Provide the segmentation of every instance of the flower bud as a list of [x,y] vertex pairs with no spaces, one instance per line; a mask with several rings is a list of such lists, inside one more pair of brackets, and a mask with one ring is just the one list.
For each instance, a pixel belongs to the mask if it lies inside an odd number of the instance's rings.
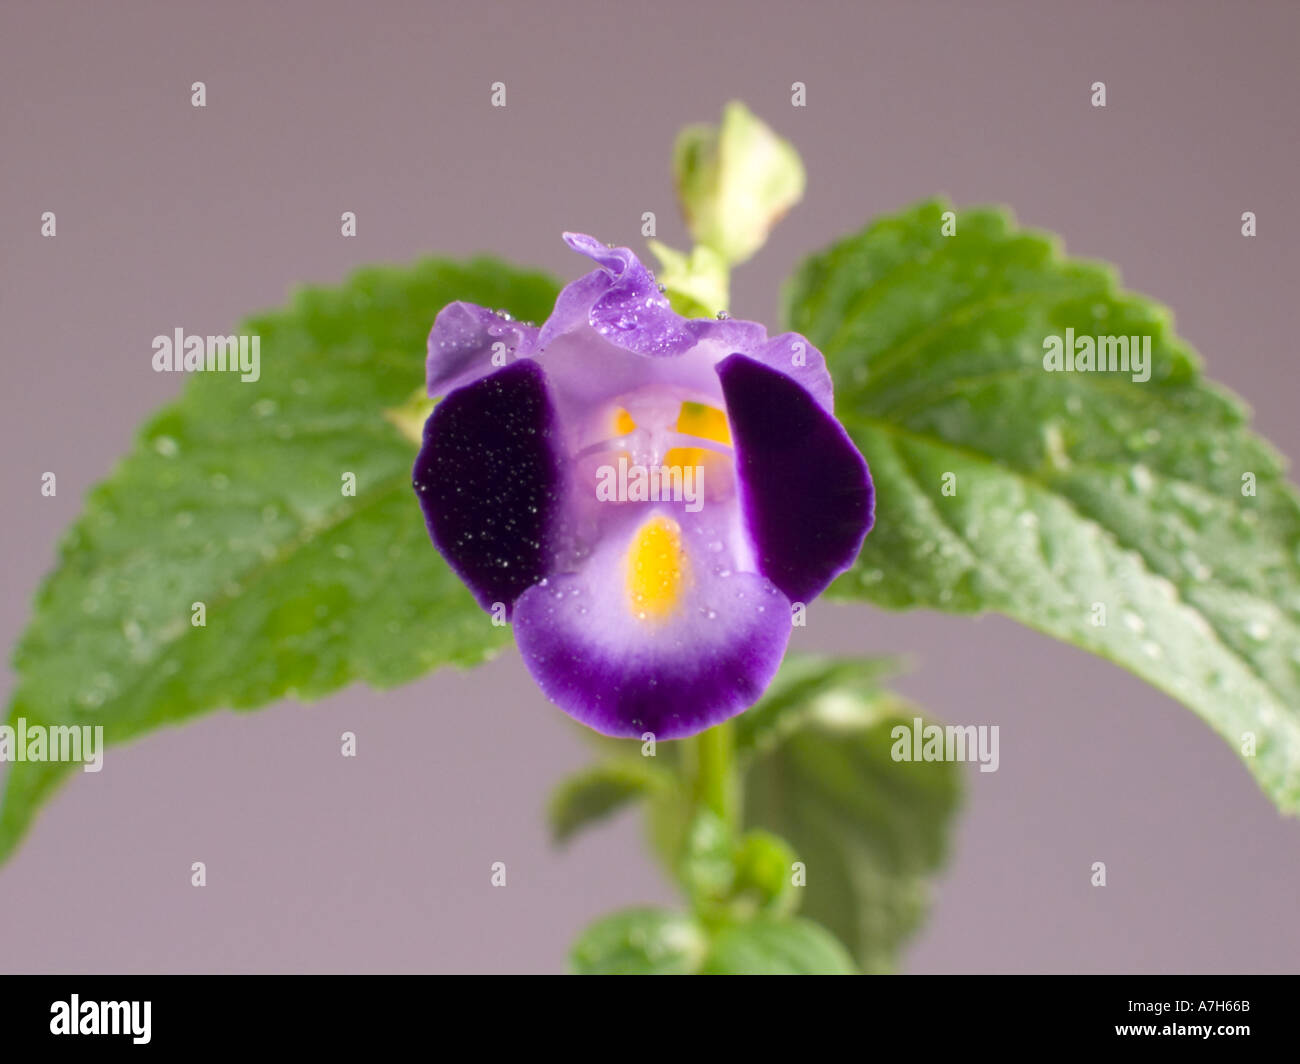
[[805,182],[804,168],[795,149],[737,101],[726,105],[720,127],[697,125],[683,129],[674,147],[674,168],[678,194],[689,230],[697,242],[718,252],[729,265],[748,260],[765,241],[771,228],[802,195]]

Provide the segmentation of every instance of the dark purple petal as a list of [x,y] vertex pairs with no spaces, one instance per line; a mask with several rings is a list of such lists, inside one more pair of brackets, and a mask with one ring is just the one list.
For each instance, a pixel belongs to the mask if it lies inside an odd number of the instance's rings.
[[543,577],[550,565],[561,509],[562,476],[554,414],[542,369],[530,359],[513,364],[447,395],[436,407],[424,426],[423,444],[413,469],[413,480],[433,542],[486,610],[499,601],[509,608],[520,594]]
[[629,602],[625,581],[626,530],[603,540],[581,572],[551,578],[527,590],[516,602],[513,621],[515,637],[527,668],[546,696],[580,722],[606,735],[636,738],[649,731],[661,740],[693,735],[750,707],[759,697],[779,668],[791,632],[790,603],[766,578],[713,565],[708,533],[701,533],[692,543],[692,576],[676,616],[646,620]]
[[539,329],[505,318],[491,310],[464,301],[448,304],[438,315],[428,338],[426,366],[427,393],[431,398],[440,396],[488,375],[518,359],[532,354]]
[[782,372],[737,353],[717,365],[735,450],[742,506],[757,555],[759,570],[793,601],[808,602],[852,564],[873,521],[874,491],[866,462],[840,424],[806,390]]

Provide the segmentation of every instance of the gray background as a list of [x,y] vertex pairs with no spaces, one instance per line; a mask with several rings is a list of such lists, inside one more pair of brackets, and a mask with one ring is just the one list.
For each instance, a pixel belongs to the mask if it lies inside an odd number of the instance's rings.
[[[0,642],[10,646],[81,494],[128,448],[135,425],[182,382],[149,371],[150,338],[173,328],[223,333],[250,310],[278,304],[296,282],[337,282],[359,263],[492,250],[569,279],[586,267],[558,238],[567,227],[639,248],[640,212],[657,210],[662,238],[684,245],[669,189],[668,153],[675,130],[740,97],[798,145],[811,173],[807,197],[735,281],[735,312],[772,321],[778,283],[796,260],[870,217],[932,194],[1013,204],[1023,222],[1060,231],[1073,253],[1116,261],[1129,285],[1171,305],[1213,374],[1254,401],[1258,426],[1288,454],[1300,453],[1294,361],[1299,5],[1285,4],[680,3],[41,3],[4,1],[0,18],[0,304],[4,374]],[[99,777],[80,775],[57,795],[0,881],[0,971],[554,971],[584,920],[622,904],[671,900],[626,816],[557,856],[547,848],[539,810],[550,785],[585,759],[580,736],[534,689],[512,651],[474,674],[441,673],[387,696],[356,688],[311,707],[286,704],[241,717],[221,712],[111,752]],[[1110,665],[994,618],[979,621],[819,607],[797,645],[844,652],[908,651],[920,665],[902,687],[943,719],[1001,725],[1001,770],[970,774],[969,801],[929,924],[906,955],[906,971],[1298,971],[1300,824],[1277,815],[1232,751],[1187,710]],[[360,757],[345,762],[336,745],[344,728],[359,733]],[[489,83],[508,82],[508,108],[489,108]],[[359,236],[339,237],[340,211],[358,212]],[[509,888],[488,886],[493,860],[508,862]],[[58,212],[58,238],[39,237],[41,211]],[[39,497],[39,475],[58,471],[58,498]],[[207,110],[190,108],[191,81],[208,83]],[[1238,235],[1244,209],[1258,212],[1259,237]],[[193,860],[208,863],[207,889],[188,885]],[[792,81],[808,83],[808,108],[790,108]],[[1089,106],[1090,83],[1107,82],[1107,109]],[[1092,861],[1108,863],[1109,886],[1089,886]]]

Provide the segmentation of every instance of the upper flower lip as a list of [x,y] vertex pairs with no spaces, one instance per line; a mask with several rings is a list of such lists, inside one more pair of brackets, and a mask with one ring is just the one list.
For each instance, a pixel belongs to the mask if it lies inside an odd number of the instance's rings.
[[608,274],[613,281],[617,281],[630,270],[641,268],[638,257],[628,248],[604,244],[588,234],[565,231],[561,237],[569,247],[593,260]]
[[[439,313],[430,334],[427,373],[430,394],[444,396],[428,420],[413,478],[433,541],[485,608],[510,615],[525,663],[545,693],[570,714],[606,734],[675,737],[694,733],[750,706],[776,672],[790,635],[792,604],[811,599],[852,562],[873,520],[874,495],[866,463],[832,413],[830,378],[820,353],[797,333],[770,337],[762,325],[741,320],[687,319],[677,315],[633,251],[567,232],[566,244],[595,261],[597,268],[567,286],[540,328],[474,305],[454,302]],[[629,461],[634,454],[682,474],[677,462],[703,462],[716,473],[701,507],[662,497],[607,505],[589,482],[597,462]],[[720,420],[728,427],[693,445],[691,435]],[[713,414],[684,422],[687,408]]]
[[425,379],[429,397],[436,398],[471,382],[516,359],[539,356],[562,337],[589,327],[613,346],[640,356],[677,358],[703,347],[713,349],[719,359],[737,351],[771,365],[797,381],[829,413],[833,407],[832,382],[821,353],[804,337],[790,332],[770,337],[762,324],[741,319],[685,319],[675,313],[650,272],[628,247],[611,247],[585,234],[565,232],[564,239],[568,247],[594,260],[598,268],[566,286],[558,296],[553,312],[541,328],[514,321],[485,308],[462,302],[449,303],[438,315],[429,337]]

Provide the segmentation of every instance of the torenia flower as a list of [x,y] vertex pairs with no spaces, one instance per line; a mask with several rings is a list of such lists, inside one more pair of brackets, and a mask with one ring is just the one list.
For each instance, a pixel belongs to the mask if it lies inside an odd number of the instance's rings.
[[831,381],[820,353],[793,332],[769,338],[762,325],[738,320],[686,319],[674,312],[633,252],[566,233],[568,246],[594,260],[598,268],[565,288],[541,328],[468,303],[452,303],[439,314],[429,335],[427,392],[442,397],[426,423],[412,478],[434,543],[484,608],[510,620],[525,664],[545,695],[577,720],[606,735],[673,739],[697,733],[752,706],[776,673],[790,637],[793,605],[810,601],[852,563],[873,520],[873,489],[866,463],[832,413]]

